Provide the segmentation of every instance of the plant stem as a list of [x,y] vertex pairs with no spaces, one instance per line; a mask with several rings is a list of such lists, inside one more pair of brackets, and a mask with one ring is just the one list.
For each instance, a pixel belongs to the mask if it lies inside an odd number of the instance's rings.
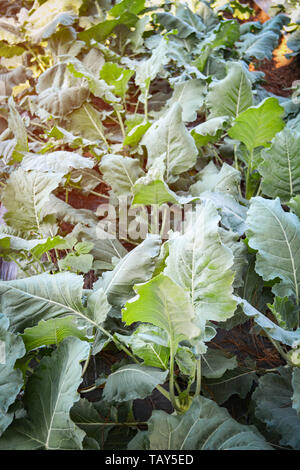
[[172,401],[170,395],[167,390],[165,390],[162,386],[158,385],[157,384],[156,389],[164,396],[172,403]]
[[250,183],[250,179],[252,170],[253,152],[253,148],[250,152],[249,164],[248,165],[246,176],[246,199],[250,199],[252,195],[249,187]]
[[174,356],[175,358],[174,352],[174,348],[173,344],[171,344],[170,349],[170,356],[169,375],[169,388],[170,400],[173,406],[176,411],[180,411],[180,410],[177,405],[176,400],[174,388]]
[[200,359],[197,360],[196,367],[196,387],[195,396],[196,396],[200,395],[201,391],[201,356]]
[[126,138],[126,134],[123,122],[122,117],[120,113],[120,111],[118,111],[115,107],[114,109],[115,111],[118,118],[118,119],[120,126],[123,138],[124,139]]

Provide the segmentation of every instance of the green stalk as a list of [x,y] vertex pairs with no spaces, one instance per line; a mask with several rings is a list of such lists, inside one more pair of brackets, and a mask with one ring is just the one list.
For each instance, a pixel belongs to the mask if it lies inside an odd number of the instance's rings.
[[196,367],[196,385],[195,396],[196,396],[200,395],[201,391],[201,356],[200,359],[197,360]]
[[114,109],[118,118],[118,119],[120,126],[123,138],[124,139],[126,138],[126,134],[123,122],[122,117],[120,113],[120,111],[118,111],[114,106]]
[[175,363],[174,347],[172,343],[171,342],[170,349],[170,356],[169,375],[169,388],[170,400],[173,406],[176,411],[180,411],[180,409],[177,405],[174,388],[174,361]]
[[251,174],[252,170],[253,153],[253,149],[251,149],[250,153],[250,157],[248,166],[246,176],[246,199],[250,199],[252,195],[249,187],[250,183]]

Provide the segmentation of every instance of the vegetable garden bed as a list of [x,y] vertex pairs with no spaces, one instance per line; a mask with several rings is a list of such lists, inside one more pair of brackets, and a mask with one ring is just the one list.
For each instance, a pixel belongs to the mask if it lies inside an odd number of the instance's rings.
[[300,64],[300,9],[297,1],[263,2],[215,1],[76,0],[6,0],[0,4],[0,192],[0,450],[8,450],[257,450],[300,449]]

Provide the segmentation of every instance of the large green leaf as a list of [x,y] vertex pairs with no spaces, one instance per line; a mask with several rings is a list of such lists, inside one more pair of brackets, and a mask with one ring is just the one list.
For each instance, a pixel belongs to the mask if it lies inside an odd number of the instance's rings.
[[191,301],[195,308],[198,326],[203,327],[206,321],[223,321],[231,317],[234,313],[236,306],[232,293],[233,272],[229,269],[233,266],[233,253],[220,242],[218,224],[221,219],[212,203],[208,201],[199,206],[186,227],[184,234],[169,240],[169,255],[166,261],[166,266],[164,273],[181,287],[189,290]]
[[[94,310],[84,308],[82,301],[83,291],[83,278],[72,273],[65,272],[54,275],[48,274],[37,275],[29,278],[12,281],[0,281],[0,286],[1,300],[0,298],[1,311],[6,314],[10,321],[10,329],[14,332],[23,332],[25,328],[34,327],[40,320],[48,320],[52,318],[74,315],[79,319],[82,319],[86,326],[90,325],[97,326],[97,315],[98,311],[96,302]],[[107,304],[107,313],[110,307]]]
[[110,62],[106,62],[103,66],[100,71],[100,78],[104,80],[107,84],[113,87],[113,92],[118,96],[125,98],[126,93],[128,88],[128,83],[134,72],[133,70],[129,70],[118,66],[117,64]]
[[249,32],[245,34],[241,37],[241,42],[236,44],[240,54],[247,59],[254,58],[261,60],[267,59],[272,61],[272,53],[278,44],[283,26],[289,24],[289,18],[285,15],[281,14],[272,18],[264,24],[262,30],[257,34],[253,34]]
[[173,94],[171,98],[167,103],[168,108],[172,107],[174,103],[180,104],[182,108],[182,118],[184,122],[189,122],[194,121],[197,117],[197,112],[202,110],[204,102],[204,95],[206,90],[206,86],[205,82],[199,79],[193,79],[182,82],[175,83],[174,88]]
[[104,141],[104,130],[100,114],[91,104],[85,103],[78,109],[69,114],[68,119],[66,124],[66,128],[75,135],[87,139],[91,141],[96,141],[100,140]]
[[240,424],[231,417],[226,409],[220,407],[212,401],[199,395],[193,402],[188,411],[184,414],[177,416],[168,414],[162,411],[154,411],[149,421],[149,429],[148,433],[150,446],[150,450],[263,450],[272,450],[272,448],[258,432],[254,426],[248,426]]
[[58,63],[48,69],[39,77],[36,88],[38,93],[33,99],[37,106],[36,113],[44,120],[46,120],[53,116],[58,118],[62,118],[81,106],[85,102],[89,95],[89,90],[87,85],[83,83],[83,81],[73,76],[67,68],[67,63]]
[[242,65],[237,62],[229,62],[227,68],[228,72],[226,77],[219,81],[212,83],[209,90],[206,101],[207,105],[210,110],[210,118],[213,118],[221,116],[229,116],[234,118],[251,106],[253,103],[251,84]]
[[264,194],[273,198],[278,196],[283,202],[287,202],[292,197],[300,193],[300,134],[291,130],[287,127],[282,131],[274,136],[270,149],[262,151],[263,161],[259,167],[259,171],[263,177],[262,182],[262,190]]
[[79,11],[79,9],[82,3],[82,0],[47,0],[36,8],[32,9],[31,14],[28,19],[30,24],[27,25],[28,31],[32,41],[38,43],[43,39],[47,39],[55,32],[58,25],[62,25],[66,26],[73,24]]
[[185,339],[190,339],[199,336],[200,331],[194,322],[194,311],[190,299],[189,293],[178,285],[174,283],[171,279],[163,274],[160,274],[146,283],[134,286],[137,296],[127,302],[123,311],[123,321],[129,325],[138,321],[152,324],[167,332],[169,337],[169,342],[175,353],[179,342]]
[[153,390],[156,386],[165,382],[169,370],[163,371],[153,367],[148,367],[137,364],[130,364],[121,367],[114,372],[110,374],[105,385],[103,393],[103,399],[110,402],[113,401],[124,401],[133,400],[139,398],[146,398]]
[[272,321],[266,316],[253,307],[250,303],[243,299],[238,299],[242,305],[244,313],[249,317],[254,319],[255,323],[269,336],[274,339],[293,348],[297,348],[300,343],[300,328],[294,331],[289,331],[282,328]]
[[205,29],[204,25],[199,16],[194,15],[190,12],[191,14],[189,19],[186,14],[185,17],[175,16],[170,13],[163,12],[155,13],[155,19],[157,23],[161,25],[169,31],[177,30],[177,37],[181,39],[187,39],[192,33],[197,35]]
[[188,132],[183,123],[182,118],[182,107],[178,104],[174,104],[170,110],[150,127],[142,139],[141,144],[146,146],[148,154],[148,167],[152,166],[155,160],[163,155],[166,167],[166,178],[167,182],[173,179],[177,175],[186,171],[192,167],[196,162],[198,152],[193,139]]
[[284,112],[277,99],[272,97],[273,98],[267,98],[257,106],[252,106],[239,115],[235,120],[233,127],[228,132],[231,138],[238,140],[244,143],[250,152],[254,150],[254,148],[261,146],[266,146],[280,130],[282,130],[285,124],[281,118]]
[[16,360],[25,355],[25,348],[22,339],[14,334],[8,331],[9,323],[8,319],[2,314],[0,314],[0,419],[4,417],[9,407],[15,400],[23,385],[23,379],[21,371],[14,368]]
[[44,357],[36,371],[27,383],[24,400],[28,418],[15,421],[0,439],[0,449],[28,450],[41,449],[49,450],[70,449],[82,449],[82,441],[85,435],[70,419],[69,413],[72,406],[79,398],[77,390],[82,380],[81,376],[82,370],[80,362],[87,358],[89,350],[89,344],[81,341],[77,338],[66,338],[49,357]]
[[12,173],[3,192],[2,201],[7,210],[5,217],[6,223],[16,229],[22,231],[33,231],[39,234],[41,233],[41,226],[43,219],[43,211],[45,206],[49,200],[49,197],[52,191],[57,188],[62,178],[62,174],[47,174],[42,172],[36,171],[27,172],[20,168]]
[[102,276],[94,285],[94,290],[103,289],[111,305],[122,306],[134,293],[133,288],[134,284],[148,281],[154,272],[156,259],[159,255],[161,243],[160,237],[156,235],[148,235],[148,237],[139,245],[125,256],[116,266],[112,272],[107,271]]
[[259,197],[254,197],[251,201],[247,217],[247,233],[250,247],[258,251],[255,270],[262,276],[264,280],[271,280],[277,277],[281,279],[280,283],[276,283],[272,289],[275,294],[282,297],[293,295],[298,303],[299,301],[300,277],[299,265],[300,263],[300,223],[298,219],[294,214],[285,212],[281,206],[279,198],[273,200],[269,200]]
[[256,416],[267,425],[268,430],[273,433],[275,437],[281,436],[279,443],[282,445],[290,446],[296,450],[300,450],[300,419],[295,409],[292,408],[292,395],[293,391],[291,382],[292,378],[292,374],[291,369],[280,367],[279,374],[269,373],[260,378],[259,384],[253,394],[253,399],[256,405],[255,412]]
[[102,157],[99,167],[104,179],[112,188],[115,194],[118,196],[131,194],[131,190],[137,179],[144,175],[144,173],[140,166],[139,160],[137,159],[115,154],[109,154]]
[[89,158],[83,157],[79,154],[74,152],[62,151],[56,151],[50,153],[40,154],[26,153],[22,161],[22,168],[27,171],[30,170],[34,170],[42,172],[49,172],[66,174],[72,169],[89,168],[93,168],[94,164],[93,160]]
[[75,321],[74,317],[70,316],[65,318],[53,318],[46,321],[42,320],[35,326],[25,329],[22,338],[27,352],[42,346],[51,345],[57,345],[70,335],[78,338],[83,341],[88,340],[86,328],[79,328]]

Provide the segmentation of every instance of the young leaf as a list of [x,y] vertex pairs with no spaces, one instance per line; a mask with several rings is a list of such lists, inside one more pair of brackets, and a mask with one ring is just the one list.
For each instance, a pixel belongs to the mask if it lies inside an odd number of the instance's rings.
[[128,83],[134,72],[133,70],[123,69],[125,68],[120,67],[116,64],[111,62],[106,62],[103,66],[100,71],[100,78],[104,80],[108,85],[113,87],[113,92],[118,96],[125,98],[126,93],[128,88]]
[[204,167],[204,169],[199,172],[197,176],[197,182],[191,185],[190,190],[192,195],[194,196],[198,195],[199,196],[206,191],[223,192],[227,194],[231,194],[233,196],[238,196],[238,187],[240,183],[241,179],[240,172],[235,169],[231,166],[226,163],[222,164],[221,170],[218,170],[212,160],[209,164]]
[[285,125],[281,117],[282,117],[284,110],[279,104],[278,100],[275,98],[267,98],[258,105],[250,107],[242,113],[235,119],[233,127],[228,132],[229,136],[234,139],[239,140],[244,143],[249,151],[252,152],[256,147],[263,146],[267,146],[268,144],[279,131],[282,130]]
[[21,336],[26,348],[26,352],[48,345],[57,345],[69,336],[76,337],[83,341],[88,341],[86,328],[79,328],[73,316],[69,316],[64,318],[54,318],[46,321],[42,320],[35,326],[30,328],[26,328]]
[[41,226],[43,219],[43,210],[49,199],[51,192],[57,188],[62,178],[62,174],[49,174],[36,171],[26,172],[21,167],[12,173],[3,192],[2,201],[7,210],[4,217],[7,224],[20,231],[33,231],[41,235]]
[[123,321],[129,325],[138,321],[149,323],[159,327],[168,333],[170,345],[175,353],[179,342],[185,339],[190,339],[199,336],[200,331],[194,322],[194,313],[188,292],[176,284],[168,277],[163,274],[160,274],[146,283],[134,286],[137,296],[127,302],[123,310]]

